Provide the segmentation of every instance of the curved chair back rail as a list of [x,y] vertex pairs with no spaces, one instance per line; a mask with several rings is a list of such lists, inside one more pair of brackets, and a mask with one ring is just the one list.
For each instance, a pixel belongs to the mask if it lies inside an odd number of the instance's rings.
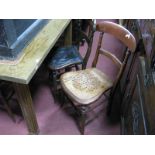
[[133,35],[124,27],[118,24],[108,21],[104,21],[104,22],[99,23],[96,25],[96,29],[97,31],[111,34],[117,38],[118,39],[122,41],[128,48],[131,52],[134,52],[136,48],[136,41]]

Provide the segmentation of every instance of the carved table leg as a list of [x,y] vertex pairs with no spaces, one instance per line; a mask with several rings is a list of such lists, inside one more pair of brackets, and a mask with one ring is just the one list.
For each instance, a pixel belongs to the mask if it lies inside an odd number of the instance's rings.
[[33,103],[30,92],[29,87],[29,86],[24,84],[20,84],[14,83],[14,85],[16,92],[18,96],[19,105],[20,105],[22,112],[24,118],[26,122],[28,128],[29,134],[38,134],[39,132],[38,124],[37,122],[35,113],[33,107]]

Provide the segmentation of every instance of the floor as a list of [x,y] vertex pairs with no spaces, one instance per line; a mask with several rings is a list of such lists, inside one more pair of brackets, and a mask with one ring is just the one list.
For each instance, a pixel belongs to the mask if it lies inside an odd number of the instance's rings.
[[[79,135],[80,133],[76,123],[70,113],[62,108],[59,103],[55,103],[53,97],[49,83],[47,66],[43,64],[37,73],[30,83],[30,87],[34,104],[34,108],[39,126],[41,135]],[[14,111],[16,119],[16,123],[12,121],[5,111],[0,110],[0,135],[23,135],[28,134],[27,128],[22,116],[19,106],[15,103],[12,103],[11,105]],[[103,113],[99,114],[101,115],[91,123],[86,126],[85,135],[116,135],[120,134],[120,126],[119,122],[117,123],[111,123],[108,119],[106,115],[106,102],[103,102]],[[102,43],[105,49],[110,50],[114,53],[121,59],[122,53],[122,47],[121,43],[110,35],[105,34],[105,36]],[[98,68],[107,72],[112,78],[115,77],[117,69],[113,66],[114,65],[105,58],[100,58],[97,66]],[[96,31],[94,38],[93,47],[91,55],[87,67],[90,67],[93,59],[95,50],[97,45],[99,35]],[[84,50],[87,46],[83,46],[80,50],[82,55],[84,55]],[[101,22],[103,20],[97,20],[97,22]]]

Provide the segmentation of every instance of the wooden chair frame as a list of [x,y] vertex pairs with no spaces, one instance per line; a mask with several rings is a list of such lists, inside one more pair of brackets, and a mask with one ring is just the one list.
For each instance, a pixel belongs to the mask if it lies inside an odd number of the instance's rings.
[[[128,60],[130,53],[135,51],[136,47],[136,41],[134,37],[128,30],[121,26],[112,22],[105,21],[105,22],[97,24],[96,26],[96,30],[100,32],[99,40],[96,52],[92,65],[92,67],[96,67],[98,60],[99,56],[102,55],[103,55],[110,59],[119,69],[118,73],[112,87],[107,90],[104,91],[103,94],[107,92],[111,89],[110,95],[109,98],[112,98],[114,94],[120,80],[122,76]],[[114,36],[119,40],[127,47],[128,47],[124,57],[123,63],[113,54],[108,51],[101,48],[102,38],[103,40],[104,33],[108,33]],[[93,111],[93,108],[91,108],[94,102],[90,102],[90,104],[87,104],[85,105],[81,103],[76,104],[74,99],[70,98],[68,93],[68,95],[68,96],[72,102],[75,109],[77,109],[79,116],[80,119],[79,124],[81,133],[84,134],[84,130],[86,119],[86,115],[88,111]],[[93,107],[96,108],[96,107],[97,106]],[[67,92],[65,92],[66,93],[67,95]]]

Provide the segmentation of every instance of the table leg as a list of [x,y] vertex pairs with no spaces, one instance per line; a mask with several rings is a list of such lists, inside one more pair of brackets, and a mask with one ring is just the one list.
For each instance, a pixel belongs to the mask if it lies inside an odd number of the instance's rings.
[[25,84],[22,84],[14,83],[14,85],[16,92],[18,96],[18,101],[22,111],[23,116],[26,122],[28,128],[29,134],[37,134],[39,133],[39,129],[35,113],[33,107],[33,102],[31,96],[30,89],[29,91],[29,86]]

